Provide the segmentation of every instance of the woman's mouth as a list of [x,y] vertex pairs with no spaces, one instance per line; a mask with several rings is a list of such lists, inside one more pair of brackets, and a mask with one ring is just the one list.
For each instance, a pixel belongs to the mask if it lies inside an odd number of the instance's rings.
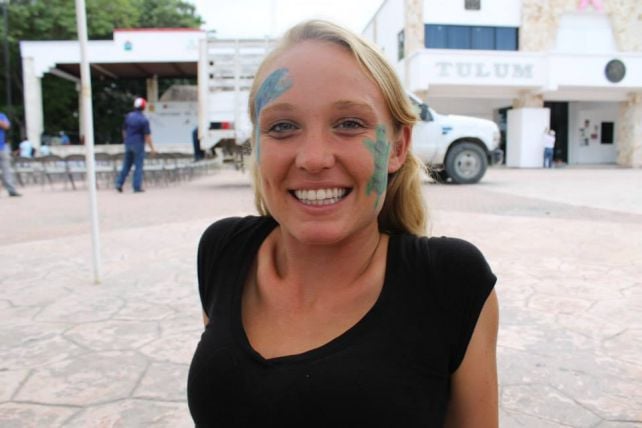
[[315,189],[301,189],[290,191],[293,196],[305,205],[330,205],[338,202],[350,193],[351,189],[347,188],[338,188]]

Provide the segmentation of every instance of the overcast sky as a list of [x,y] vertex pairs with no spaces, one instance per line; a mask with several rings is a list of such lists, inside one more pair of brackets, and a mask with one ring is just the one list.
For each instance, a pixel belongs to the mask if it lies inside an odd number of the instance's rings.
[[196,6],[198,12],[206,22],[203,28],[209,30],[215,29],[217,36],[222,38],[279,36],[289,27],[305,19],[312,18],[320,18],[327,19],[344,26],[358,33],[362,31],[384,0],[191,0]]

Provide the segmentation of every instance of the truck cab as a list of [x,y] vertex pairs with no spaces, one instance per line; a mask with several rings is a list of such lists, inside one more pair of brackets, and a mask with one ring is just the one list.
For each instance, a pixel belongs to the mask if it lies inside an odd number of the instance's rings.
[[503,152],[498,148],[500,136],[498,125],[491,121],[474,117],[440,114],[412,94],[407,94],[417,109],[420,120],[414,125],[412,137],[413,151],[429,169],[432,176],[440,182],[450,182],[458,184],[471,184],[480,181],[489,165],[503,162]]

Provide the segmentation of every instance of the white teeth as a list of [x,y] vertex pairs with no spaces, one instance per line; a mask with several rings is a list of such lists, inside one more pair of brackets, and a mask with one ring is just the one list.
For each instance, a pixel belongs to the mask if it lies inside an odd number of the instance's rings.
[[326,188],[328,189],[304,190],[295,190],[294,194],[302,203],[310,205],[327,205],[335,203],[342,199],[347,192],[345,188]]

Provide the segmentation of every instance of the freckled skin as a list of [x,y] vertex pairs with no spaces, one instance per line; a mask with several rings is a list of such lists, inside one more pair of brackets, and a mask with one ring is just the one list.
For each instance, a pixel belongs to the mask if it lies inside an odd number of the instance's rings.
[[292,85],[292,80],[289,75],[287,68],[279,68],[271,73],[263,82],[257,92],[255,99],[255,114],[254,116],[257,123],[255,132],[256,152],[257,163],[260,158],[260,128],[258,124],[261,110],[269,103],[273,101],[289,89]]
[[385,127],[384,125],[378,125],[376,129],[376,141],[374,142],[368,139],[364,140],[364,144],[371,153],[374,161],[374,172],[367,184],[366,195],[368,195],[374,191],[378,195],[375,204],[375,209],[378,205],[381,197],[385,191],[387,186],[388,170],[388,159],[390,152],[390,146],[387,141]]

